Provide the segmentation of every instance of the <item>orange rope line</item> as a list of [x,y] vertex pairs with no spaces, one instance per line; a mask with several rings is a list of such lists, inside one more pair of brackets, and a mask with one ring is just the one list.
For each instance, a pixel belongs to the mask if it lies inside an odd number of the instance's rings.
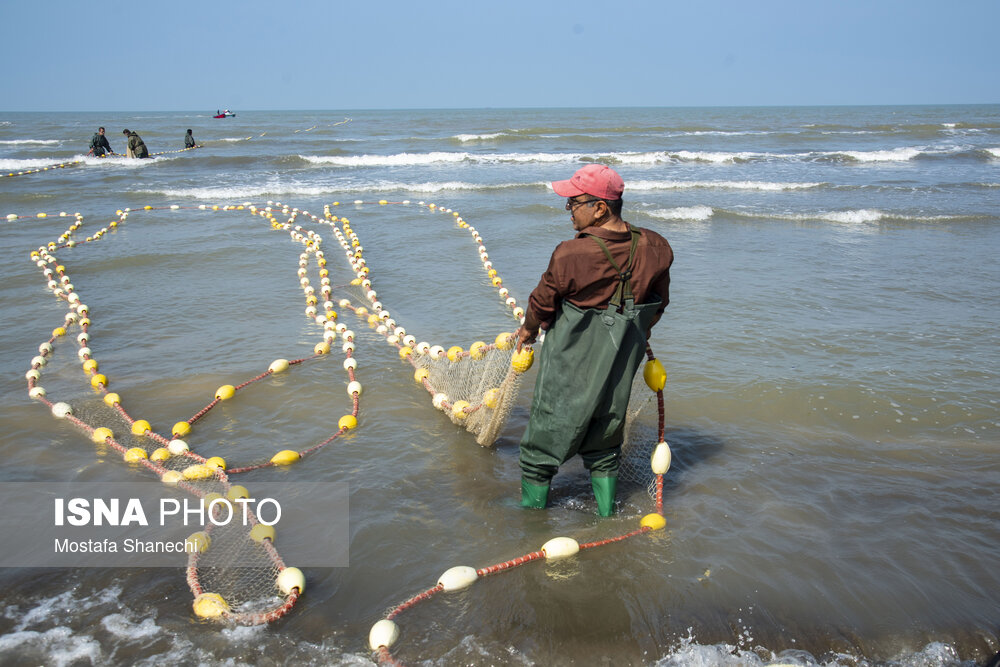
[[408,600],[395,607],[385,618],[391,620],[397,616],[401,612],[406,610],[444,590],[443,585],[439,584],[424,592],[414,596]]

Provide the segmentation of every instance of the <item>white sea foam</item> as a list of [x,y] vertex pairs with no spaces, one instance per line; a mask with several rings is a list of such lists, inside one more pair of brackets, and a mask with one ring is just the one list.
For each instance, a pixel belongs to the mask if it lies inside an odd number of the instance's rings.
[[963,216],[917,216],[883,211],[876,209],[857,209],[838,211],[826,211],[803,213],[770,213],[726,210],[704,205],[694,205],[685,207],[652,209],[644,212],[649,216],[660,219],[673,220],[703,221],[719,215],[766,221],[781,220],[797,222],[822,221],[848,225],[864,225],[874,223],[892,221],[924,223],[933,223],[955,221],[963,218]]
[[25,139],[20,140],[0,140],[0,145],[19,145],[23,144],[40,145],[52,145],[61,143],[61,140],[47,140]]
[[714,213],[713,207],[702,205],[696,205],[696,206],[665,209],[657,209],[646,212],[653,217],[668,220],[703,221],[710,219]]
[[745,130],[741,131],[713,130],[701,130],[699,131],[683,131],[670,134],[669,136],[754,136],[776,134],[778,132],[770,131]]
[[1000,158],[1000,147],[996,147],[998,148],[987,148],[985,149],[987,153],[989,153],[992,157],[996,158]]
[[675,162],[667,152],[660,151],[654,152],[616,153],[606,155],[601,157],[607,160],[616,162],[625,165],[656,164]]
[[670,157],[664,152],[647,153],[601,153],[597,154],[577,153],[509,153],[483,154],[464,152],[432,152],[428,153],[404,153],[387,155],[321,156],[299,155],[303,159],[314,164],[354,167],[405,166],[417,166],[466,162],[477,164],[575,163],[585,159],[630,164],[651,164],[670,161]]
[[121,639],[133,639],[151,637],[158,635],[161,631],[161,629],[152,618],[145,618],[140,623],[136,623],[131,620],[125,615],[120,613],[116,613],[104,617],[101,621],[102,626],[111,634]]
[[464,152],[432,152],[428,153],[403,153],[387,155],[322,156],[300,155],[299,157],[313,164],[352,167],[381,166],[409,166],[439,163],[452,163],[463,162],[469,158],[469,154]]
[[220,634],[234,644],[244,644],[256,638],[268,635],[268,629],[266,625],[258,625],[256,626],[238,626],[222,628]]
[[45,664],[60,666],[85,662],[89,664],[103,664],[101,645],[92,637],[85,635],[77,635],[68,627],[58,626],[42,632],[32,631],[19,631],[0,636],[0,654],[29,650],[45,654]]
[[6,172],[27,170],[47,167],[64,162],[66,160],[38,159],[0,159],[0,171]]
[[844,155],[860,162],[903,161],[911,160],[924,152],[922,149],[910,147],[901,147],[895,149],[871,151],[843,151],[835,153],[831,153],[831,155]]
[[475,155],[476,160],[485,163],[518,163],[537,162],[546,163],[575,162],[587,156],[586,154],[544,153],[510,153],[506,154],[498,154],[494,156],[488,155]]
[[680,160],[689,161],[700,161],[716,163],[733,162],[739,160],[745,160],[776,157],[787,157],[767,153],[747,152],[726,152],[704,151],[680,151],[671,154]]
[[862,224],[886,221],[919,222],[918,223],[955,221],[963,217],[946,215],[932,216],[917,216],[888,212],[875,209],[853,209],[855,210],[833,211],[810,213],[780,214],[766,213],[739,213],[740,216],[758,219],[775,219],[795,221],[824,221],[842,224]]
[[524,187],[524,184],[516,183],[511,183],[487,185],[474,183],[452,181],[448,182],[404,183],[393,183],[387,182],[374,186],[362,186],[355,189],[359,191],[398,191],[424,193],[435,193],[445,191],[478,191]]
[[[749,630],[745,629],[737,635],[735,644],[722,643],[713,645],[698,644],[690,628],[688,634],[666,655],[655,662],[655,667],[766,667],[770,665],[797,665],[801,667],[847,667],[868,662],[850,654],[839,653],[819,659],[804,650],[788,649],[776,653],[758,645]],[[951,645],[941,642],[932,642],[918,651],[897,656],[893,663],[913,667],[922,666],[927,667],[959,664],[958,653]]]
[[122,169],[135,169],[147,167],[152,164],[179,159],[177,157],[159,156],[141,159],[126,158],[122,156],[99,158],[91,156],[78,155],[74,157],[72,161],[82,161],[84,165],[89,167],[94,166],[109,169],[121,168]]
[[146,194],[156,194],[179,198],[189,197],[215,201],[227,201],[259,198],[266,195],[295,196],[319,196],[364,193],[408,192],[424,194],[451,191],[482,191],[526,187],[525,183],[504,183],[487,185],[457,181],[412,183],[406,182],[382,181],[356,185],[333,184],[329,185],[305,185],[298,183],[277,181],[264,184],[251,184],[239,186],[166,189],[154,191],[146,191]]
[[85,166],[96,166],[106,168],[140,168],[153,163],[177,159],[176,157],[158,156],[147,159],[126,159],[122,157],[107,157],[101,158],[79,154],[71,157],[56,159],[28,159],[18,160],[14,159],[0,160],[0,172],[13,172],[45,168],[60,164],[81,163]]
[[161,194],[171,197],[188,197],[216,201],[227,201],[259,198],[268,195],[280,195],[284,197],[289,195],[320,196],[344,191],[340,188],[320,186],[305,186],[291,183],[287,184],[273,183],[271,184],[193,188],[167,189],[159,191],[151,191],[155,194]]
[[76,597],[73,590],[65,591],[57,595],[37,601],[37,606],[24,611],[15,606],[9,606],[4,609],[4,616],[9,619],[17,620],[14,630],[18,631],[28,629],[32,624],[42,623],[51,618],[62,614],[67,611],[82,612],[98,606],[118,604],[121,591],[120,586],[113,585],[94,594],[80,599]]
[[751,181],[630,181],[627,185],[627,191],[645,191],[691,189],[724,189],[770,191],[779,191],[809,189],[823,186],[825,184],[818,182],[773,182]]
[[887,216],[882,211],[869,209],[854,210],[833,212],[817,215],[816,218],[834,222],[851,224],[856,223],[866,223],[877,222]]
[[489,141],[494,140],[503,136],[508,136],[508,133],[504,132],[493,132],[495,133],[473,134],[459,134],[454,136],[453,138],[463,143],[481,141]]
[[[482,153],[436,151],[427,153],[402,153],[386,155],[371,154],[336,156],[298,155],[312,164],[351,167],[417,166],[466,162],[476,164],[543,163],[572,163],[584,161],[608,162],[629,165],[646,165],[668,163],[681,161],[721,163],[754,160],[794,160],[814,157],[819,154],[783,154],[747,152],[680,151],[676,152],[658,151],[635,152],[585,153]],[[865,160],[867,154],[859,153],[856,159]],[[847,153],[829,153],[829,155],[843,155]]]

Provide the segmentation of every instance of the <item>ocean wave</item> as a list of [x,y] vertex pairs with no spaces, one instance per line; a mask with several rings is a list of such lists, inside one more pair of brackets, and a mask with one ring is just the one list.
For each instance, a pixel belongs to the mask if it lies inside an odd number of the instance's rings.
[[543,163],[566,162],[577,162],[588,156],[583,154],[545,153],[476,154],[467,152],[452,152],[436,151],[427,153],[402,153],[386,155],[320,156],[299,155],[300,158],[313,164],[349,167],[416,166],[437,164],[469,162],[483,164],[520,163],[539,162]]
[[410,166],[440,163],[453,163],[462,162],[469,158],[470,154],[462,152],[438,152],[425,153],[402,153],[386,155],[373,155],[369,154],[348,156],[322,156],[298,155],[304,160],[312,164],[351,167],[404,166]]
[[21,145],[25,144],[36,145],[53,145],[61,143],[61,140],[48,140],[26,139],[21,139],[19,140],[0,140],[0,145]]
[[781,191],[807,189],[821,187],[826,184],[819,182],[771,182],[749,181],[630,181],[627,185],[627,190],[632,191],[674,190],[681,189],[725,189],[771,191]]
[[512,136],[506,132],[492,132],[494,133],[474,134],[461,134],[455,135],[451,138],[462,143],[466,143],[482,141],[490,141],[507,136]]
[[752,130],[691,130],[689,131],[680,131],[668,134],[668,136],[723,136],[727,137],[732,136],[763,136],[783,133],[778,131]]
[[118,156],[103,157],[101,158],[79,154],[69,157],[54,159],[0,159],[0,172],[19,171],[49,167],[60,164],[81,163],[85,166],[97,166],[107,168],[138,168],[154,163],[177,159],[176,157],[158,156],[147,159],[128,159]]
[[160,155],[153,157],[142,159],[127,158],[121,155],[99,158],[91,156],[81,156],[74,157],[74,159],[82,162],[84,166],[93,167],[101,167],[107,169],[134,169],[143,168],[154,164],[161,163],[178,159],[177,157],[164,156]]
[[454,164],[464,162],[477,164],[575,163],[584,162],[604,162],[614,164],[654,164],[674,161],[668,153],[661,151],[647,152],[575,153],[551,153],[547,152],[527,153],[483,153],[435,151],[427,153],[403,153],[384,155],[369,154],[344,156],[321,156],[299,155],[302,159],[314,164],[348,167],[419,166],[434,164]]
[[836,211],[822,211],[805,213],[751,212],[717,208],[705,205],[690,206],[664,209],[653,209],[642,212],[647,215],[660,220],[703,221],[715,217],[725,217],[752,220],[777,220],[795,222],[820,221],[848,225],[860,225],[884,222],[902,222],[925,223],[955,222],[963,220],[978,219],[976,215],[912,215],[873,209],[855,209]]
[[[169,197],[202,199],[216,201],[225,201],[258,198],[269,196],[317,196],[368,193],[400,192],[405,193],[428,194],[450,191],[489,191],[525,187],[525,183],[481,184],[455,181],[414,183],[383,181],[368,184],[350,185],[339,184],[323,185],[306,185],[299,183],[277,182],[232,186],[179,188],[149,191],[144,194],[164,195]],[[531,186],[544,184],[538,183]]]
[[743,151],[657,151],[573,153],[534,152],[518,153],[482,153],[463,151],[408,152],[384,155],[374,154],[348,155],[299,155],[298,157],[312,164],[345,167],[421,166],[435,164],[453,164],[465,162],[476,164],[561,163],[597,162],[626,165],[650,165],[683,162],[707,162],[716,164],[764,161],[820,161],[824,160],[869,163],[891,161],[908,161],[921,156],[953,155],[967,151],[969,147],[950,145],[933,147],[905,147],[868,151],[843,150],[796,153],[782,153]]
[[39,159],[0,159],[0,171],[6,172],[21,171],[28,169],[34,169],[54,166],[71,160]]
[[970,146],[948,145],[938,146],[911,146],[869,151],[851,150],[817,151],[798,153],[779,153],[742,151],[738,152],[703,151],[680,151],[664,154],[671,158],[682,161],[722,163],[733,162],[784,161],[798,162],[803,161],[839,161],[869,163],[874,162],[906,162],[922,156],[948,156],[960,154],[969,150]]
[[988,148],[984,149],[987,154],[994,158],[1000,158],[1000,147],[996,148]]
[[191,198],[215,201],[228,201],[260,198],[269,195],[288,195],[321,196],[343,191],[343,189],[323,186],[306,186],[290,184],[285,185],[276,183],[269,185],[254,185],[187,188],[141,191],[142,194],[157,194],[173,197]]
[[703,205],[698,205],[689,207],[681,207],[666,209],[657,209],[645,212],[650,216],[658,219],[688,221],[704,221],[709,219],[713,216],[715,211],[712,207]]
[[832,212],[816,215],[817,219],[834,222],[851,224],[854,223],[866,223],[877,222],[885,218],[886,214],[881,211],[873,209],[861,209],[857,210],[853,210]]
[[49,167],[61,164],[81,164],[85,166],[97,166],[107,168],[136,168],[157,162],[176,159],[172,157],[158,156],[147,159],[139,160],[127,159],[121,156],[97,157],[78,154],[70,157],[51,159],[0,159],[0,171],[19,171]]
[[851,210],[827,212],[815,215],[789,216],[790,219],[801,220],[818,219],[818,220],[849,224],[883,222],[893,221],[926,223],[949,222],[972,219],[978,217],[967,215],[910,215],[873,209]]
[[423,193],[435,193],[445,191],[482,191],[499,190],[524,187],[523,183],[484,184],[461,182],[438,182],[416,183],[385,183],[375,186],[360,186],[353,191],[397,191]]
[[864,224],[895,221],[900,222],[934,223],[956,221],[975,218],[977,216],[935,215],[912,215],[876,209],[851,209],[853,210],[830,211],[811,213],[781,214],[760,214],[732,213],[736,216],[794,221],[822,221],[843,224]]
[[909,147],[902,147],[894,149],[870,151],[842,151],[829,153],[826,155],[837,156],[842,155],[859,162],[903,161],[909,161],[925,152],[922,149]]
[[701,161],[717,163],[743,161],[762,158],[787,157],[779,155],[766,153],[748,152],[727,152],[705,151],[687,151],[686,150],[670,154],[683,161]]

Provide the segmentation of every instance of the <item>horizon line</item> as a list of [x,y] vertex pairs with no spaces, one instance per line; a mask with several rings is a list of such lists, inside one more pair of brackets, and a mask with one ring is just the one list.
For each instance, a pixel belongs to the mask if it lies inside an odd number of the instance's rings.
[[[729,109],[752,108],[825,108],[864,107],[874,108],[899,107],[959,106],[1000,106],[1000,102],[926,102],[924,103],[894,103],[792,104],[673,105],[575,106],[493,106],[471,107],[371,107],[345,108],[249,108],[237,111],[241,113],[276,112],[340,112],[401,111],[467,111],[520,110],[627,109]],[[56,110],[42,109],[0,110],[0,113],[57,113],[61,114],[82,113],[147,113],[151,112],[168,113],[211,113],[200,109],[148,109],[123,109],[119,110],[99,109]]]

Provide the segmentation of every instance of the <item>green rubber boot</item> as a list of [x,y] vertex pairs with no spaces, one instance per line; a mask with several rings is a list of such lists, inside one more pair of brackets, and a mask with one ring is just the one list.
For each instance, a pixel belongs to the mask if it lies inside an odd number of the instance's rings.
[[610,517],[614,512],[614,507],[617,481],[617,477],[604,477],[592,476],[591,479],[593,491],[598,507],[598,514],[603,517]]
[[521,507],[525,508],[540,509],[544,509],[546,505],[549,488],[549,484],[541,485],[537,485],[521,479]]

